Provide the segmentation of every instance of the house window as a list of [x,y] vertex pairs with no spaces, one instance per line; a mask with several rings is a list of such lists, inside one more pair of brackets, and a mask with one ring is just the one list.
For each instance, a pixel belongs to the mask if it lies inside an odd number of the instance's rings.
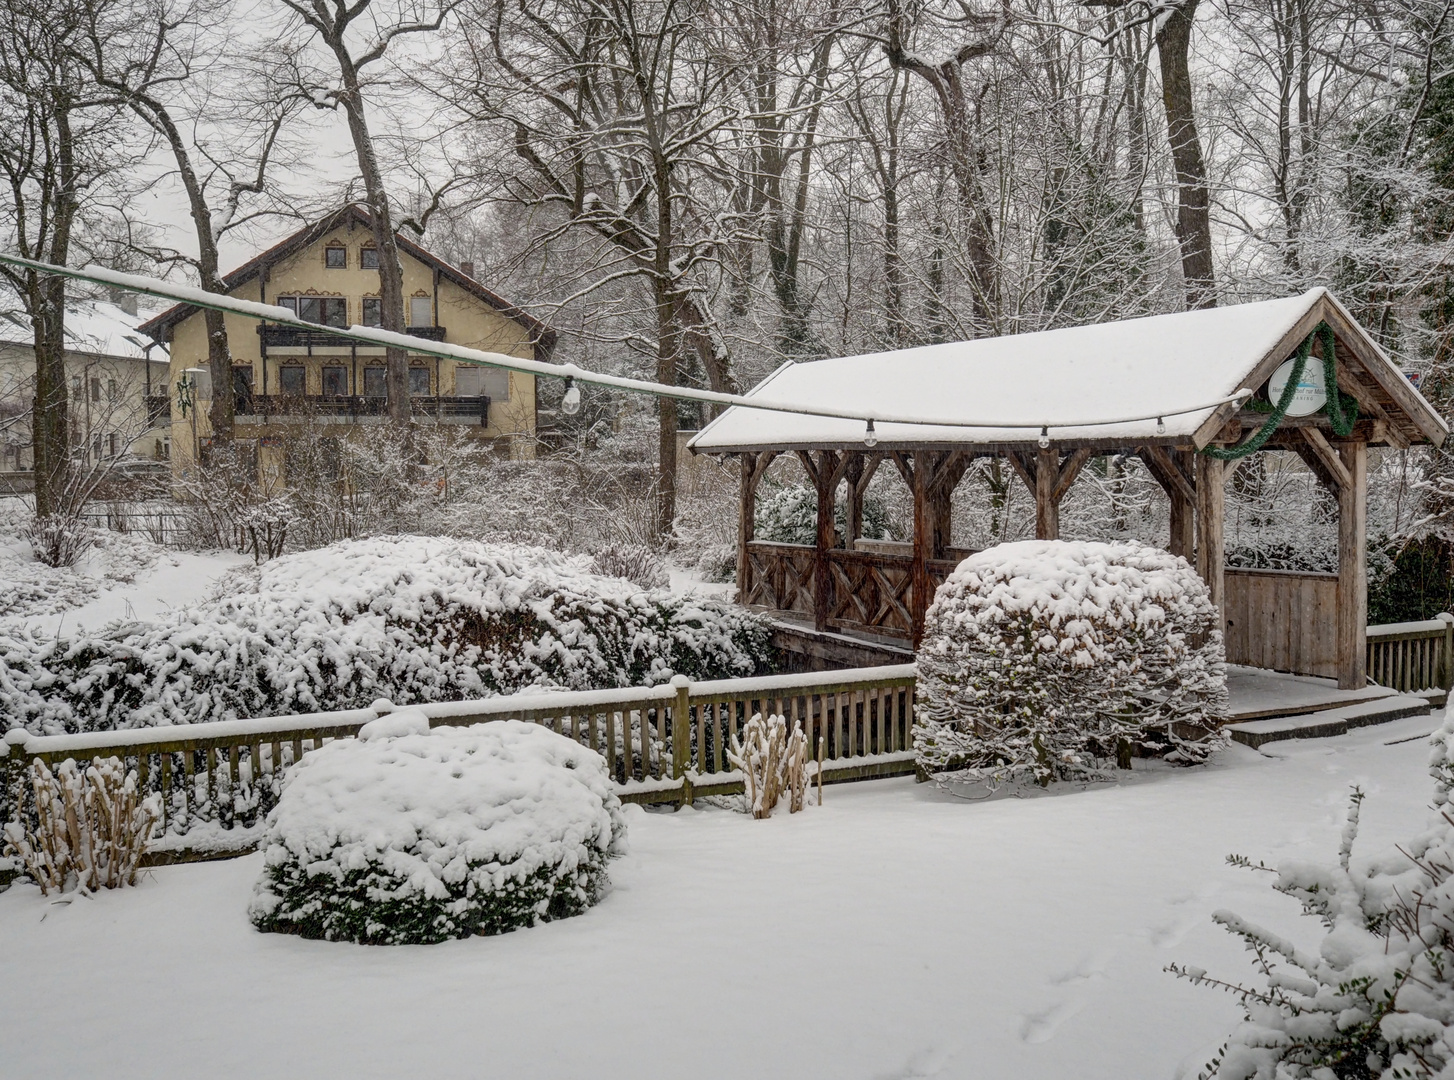
[[348,371],[346,367],[340,366],[325,366],[322,370],[322,377],[323,395],[328,396],[343,397],[348,395]]
[[303,320],[323,325],[343,328],[347,326],[347,300],[340,297],[292,296],[282,296],[278,298],[279,305],[293,311]]
[[364,297],[362,301],[362,325],[369,327],[382,327],[382,300],[378,297]]
[[368,398],[383,398],[387,397],[386,382],[386,368],[382,366],[369,366],[364,369],[364,396]]
[[118,456],[118,435],[115,433],[108,433],[108,439],[109,453],[110,457],[114,458]]
[[101,433],[95,433],[92,438],[92,456],[93,460],[99,462],[102,457],[102,452],[103,446]]
[[432,308],[432,300],[428,297],[414,297],[410,299],[409,314],[409,327],[427,327],[433,325]]
[[234,399],[240,405],[251,402],[253,387],[254,372],[252,366],[234,366],[232,372]]
[[280,392],[285,395],[302,396],[305,392],[305,368],[300,365],[282,365],[279,370],[279,380]]
[[90,379],[90,400],[94,403],[99,403],[101,399],[100,394],[101,383],[99,378],[94,377]]
[[361,249],[360,254],[360,268],[367,270],[377,270],[379,267],[379,252],[376,247],[366,246]]
[[430,374],[428,369],[424,367],[410,367],[409,372],[409,393],[413,396],[427,396],[430,392]]
[[71,395],[74,400],[79,400],[82,392],[82,377],[78,375],[73,375],[71,381]]
[[108,401],[116,402],[117,398],[117,384],[114,378],[108,379],[107,394]]
[[331,269],[342,269],[347,267],[347,249],[341,245],[330,245],[325,248],[325,267]]

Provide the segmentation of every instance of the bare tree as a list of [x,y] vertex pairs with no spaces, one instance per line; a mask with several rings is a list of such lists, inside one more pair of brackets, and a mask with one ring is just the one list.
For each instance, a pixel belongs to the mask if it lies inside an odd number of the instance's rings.
[[[379,249],[381,328],[399,333],[405,330],[402,269],[384,171],[370,127],[366,92],[369,69],[383,61],[395,43],[412,36],[437,32],[461,0],[311,0],[281,0],[317,38],[329,52],[336,70],[337,83],[303,78],[304,88],[318,107],[344,111],[363,183],[375,244]],[[396,424],[408,424],[410,417],[407,350],[391,347],[386,350],[388,415]],[[426,222],[416,222],[421,230]]]
[[[87,200],[115,164],[112,154],[118,139],[114,113],[74,59],[73,46],[83,25],[82,12],[74,3],[43,0],[0,0],[0,151],[0,176],[4,177],[8,197],[0,207],[0,224],[6,243],[24,257],[61,265],[68,263]],[[16,291],[33,326],[36,363],[33,415],[36,510],[41,519],[59,512],[69,483],[70,457],[64,360],[66,291],[65,279],[7,266],[0,274]]]
[[[193,220],[198,256],[193,262],[205,291],[226,294],[219,261],[219,245],[226,234],[257,216],[245,200],[264,191],[267,172],[284,121],[303,99],[298,95],[279,95],[235,62],[225,62],[235,47],[230,37],[213,29],[227,25],[231,4],[212,0],[79,0],[86,22],[78,40],[77,56],[97,84],[124,105],[161,139],[173,160]],[[204,311],[213,393],[209,415],[213,440],[230,441],[233,431],[232,363],[224,314],[211,309]],[[217,83],[252,85],[257,92],[250,103],[235,92],[218,93]]]

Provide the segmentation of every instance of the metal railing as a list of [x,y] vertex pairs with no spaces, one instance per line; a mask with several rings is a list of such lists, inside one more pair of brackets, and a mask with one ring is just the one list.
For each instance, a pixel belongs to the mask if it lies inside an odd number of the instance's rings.
[[[317,330],[289,326],[261,323],[257,328],[261,343],[265,348],[341,348],[352,349],[357,343],[351,339],[330,332],[328,327],[320,325]],[[425,340],[440,342],[444,340],[445,328],[441,326],[406,327],[404,333]]]
[[[255,416],[270,418],[314,417],[336,422],[354,422],[361,418],[384,416],[387,411],[387,398],[344,395],[240,394],[235,397],[235,414],[240,417]],[[488,426],[490,398],[486,396],[459,397],[455,396],[414,395],[410,397],[411,415],[425,417],[477,420],[481,426]]]

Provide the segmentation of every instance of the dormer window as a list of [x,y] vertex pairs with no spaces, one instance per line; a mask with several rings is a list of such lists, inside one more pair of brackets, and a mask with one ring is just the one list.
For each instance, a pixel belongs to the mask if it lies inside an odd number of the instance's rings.
[[382,327],[382,300],[378,297],[363,297],[362,302],[362,325],[369,327]]
[[340,297],[293,296],[279,296],[278,305],[293,311],[304,321],[335,327],[347,327],[347,300]]
[[379,252],[377,248],[373,246],[366,246],[360,249],[360,268],[367,270],[377,270],[379,267]]
[[325,266],[329,269],[342,269],[347,267],[347,248],[340,244],[331,244],[325,248]]

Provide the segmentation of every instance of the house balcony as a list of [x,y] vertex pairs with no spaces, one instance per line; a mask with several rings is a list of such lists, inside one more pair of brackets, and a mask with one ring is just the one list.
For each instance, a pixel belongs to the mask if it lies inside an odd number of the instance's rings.
[[[387,399],[380,397],[308,395],[248,394],[235,397],[234,406],[236,423],[245,425],[316,420],[328,424],[380,423],[387,414]],[[488,427],[490,398],[486,396],[468,397],[419,395],[410,397],[411,415],[417,421]]]
[[[293,326],[262,323],[257,328],[264,354],[272,356],[361,356],[384,355],[384,347],[360,345],[350,339],[331,332],[328,328],[308,329]],[[406,327],[405,334],[428,341],[443,342],[446,330],[441,326]]]

